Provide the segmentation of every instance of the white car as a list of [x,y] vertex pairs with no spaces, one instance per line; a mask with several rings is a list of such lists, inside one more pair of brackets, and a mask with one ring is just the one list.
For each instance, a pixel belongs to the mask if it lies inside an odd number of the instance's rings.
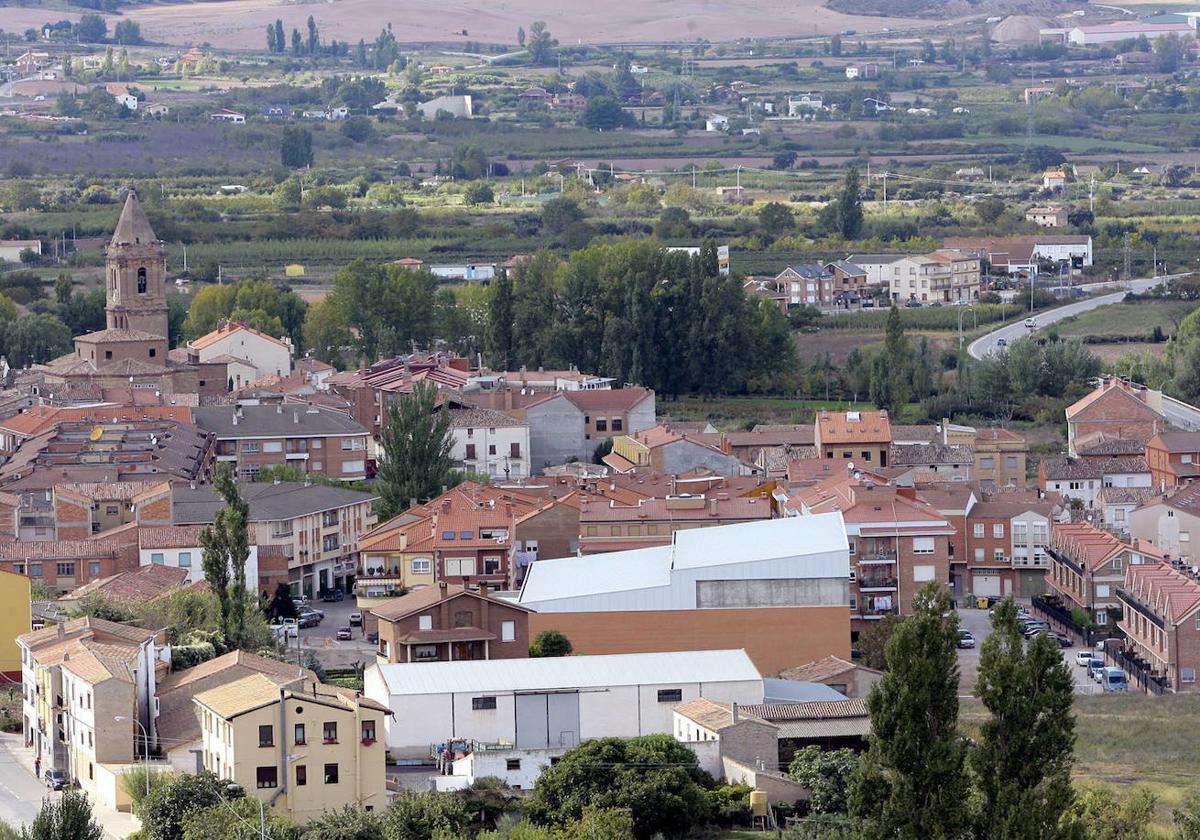
[[1037,325],[1034,318],[1027,318],[1024,322],[1024,327],[1031,330],[1036,329]]
[[298,627],[294,619],[285,619],[285,622],[289,621],[292,623],[272,624],[271,629],[275,632],[277,636],[285,636],[288,638],[297,638],[299,631]]
[[1093,653],[1089,650],[1085,649],[1077,652],[1075,658],[1077,666],[1082,667],[1086,667],[1093,657]]

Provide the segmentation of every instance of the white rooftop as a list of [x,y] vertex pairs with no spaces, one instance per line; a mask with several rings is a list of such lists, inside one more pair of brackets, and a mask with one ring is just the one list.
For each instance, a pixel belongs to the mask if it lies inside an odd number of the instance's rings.
[[641,590],[671,586],[673,571],[718,568],[778,559],[837,553],[844,558],[836,570],[826,562],[813,562],[789,571],[789,578],[848,576],[848,542],[841,512],[803,516],[676,531],[673,545],[556,559],[538,560],[530,565],[519,598],[520,603],[533,605],[559,599]]
[[760,681],[761,676],[744,650],[713,650],[517,659],[446,662],[381,664],[375,665],[390,695],[422,695],[451,693],[581,689],[614,686],[703,682]]

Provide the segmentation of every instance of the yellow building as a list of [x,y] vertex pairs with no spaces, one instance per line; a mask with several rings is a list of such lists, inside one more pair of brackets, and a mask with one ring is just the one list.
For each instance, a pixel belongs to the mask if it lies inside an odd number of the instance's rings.
[[20,680],[22,668],[21,653],[17,644],[17,638],[31,631],[31,581],[27,576],[0,570],[0,677],[0,681]]
[[941,426],[943,444],[961,444],[971,446],[974,452],[974,465],[972,475],[984,491],[1006,486],[1024,487],[1027,483],[1027,466],[1028,444],[1022,436],[1009,430],[1000,428],[978,428],[950,423],[948,419],[943,419]]
[[357,604],[366,619],[364,632],[373,632],[376,628],[375,620],[370,609],[392,600],[414,587],[431,586],[436,583],[436,569],[430,523],[427,516],[405,512],[377,526],[359,537],[360,566],[356,580]]
[[285,275],[288,277],[297,277],[304,276],[306,272],[304,264],[293,263],[285,265]]
[[392,713],[386,707],[349,690],[307,681],[295,689],[285,689],[258,673],[195,695],[194,699],[201,724],[203,766],[219,777],[240,785],[248,796],[257,796],[277,813],[301,824],[330,810],[353,804],[369,810],[382,810],[387,804],[385,776],[384,716]]

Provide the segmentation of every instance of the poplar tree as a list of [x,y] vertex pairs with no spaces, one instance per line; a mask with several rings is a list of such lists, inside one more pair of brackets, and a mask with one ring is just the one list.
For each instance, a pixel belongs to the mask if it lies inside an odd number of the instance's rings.
[[946,591],[932,582],[919,591],[913,601],[913,614],[900,623],[886,645],[887,671],[866,701],[871,719],[869,746],[851,780],[849,815],[857,822],[862,840],[951,840],[962,837],[967,826],[967,781],[964,771],[966,744],[958,729],[958,670],[956,644],[959,621],[951,611]]
[[239,647],[243,640],[247,594],[245,578],[245,568],[249,553],[249,506],[241,497],[230,467],[224,463],[218,469],[212,485],[224,499],[224,506],[216,512],[213,523],[205,527],[200,534],[202,553],[202,565],[207,583],[218,599],[221,629],[227,643],[232,647]]
[[489,303],[486,345],[490,363],[501,370],[508,370],[510,366],[513,340],[513,304],[512,283],[506,270],[501,270],[492,284],[492,291]]
[[388,405],[380,438],[381,452],[375,487],[380,499],[376,507],[381,522],[406,509],[412,499],[426,500],[439,494],[444,487],[452,483],[452,466],[450,458],[449,415],[445,406],[437,407],[437,388],[429,383],[420,383],[411,392]]
[[1061,819],[1070,809],[1074,798],[1070,779],[1075,736],[1072,712],[1073,681],[1056,640],[1041,633],[1025,643],[1020,630],[1015,602],[1008,597],[995,610],[992,631],[981,647],[977,693],[992,716],[981,727],[980,737],[969,762],[975,773],[979,804],[975,817],[978,835],[1005,840],[1054,840],[1073,836],[1068,822]]
[[837,201],[837,223],[840,234],[844,239],[849,240],[857,239],[862,229],[864,218],[863,204],[861,199],[860,176],[857,168],[852,166],[848,170],[845,177],[841,193]]

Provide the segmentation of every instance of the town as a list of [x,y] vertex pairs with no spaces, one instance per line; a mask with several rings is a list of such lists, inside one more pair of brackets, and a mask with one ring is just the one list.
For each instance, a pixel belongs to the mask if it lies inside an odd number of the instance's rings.
[[0,840],[211,840],[679,838],[1196,838],[1200,832],[1195,703],[1200,665],[1200,570],[1189,535],[1200,532],[1200,181],[1195,166],[1200,10],[988,3],[970,10],[839,0],[785,12],[778,28],[691,9],[646,28],[626,9],[607,22],[505,10],[478,22],[424,9],[402,24],[355,0],[324,7],[116,2],[11,7],[0,6]]

